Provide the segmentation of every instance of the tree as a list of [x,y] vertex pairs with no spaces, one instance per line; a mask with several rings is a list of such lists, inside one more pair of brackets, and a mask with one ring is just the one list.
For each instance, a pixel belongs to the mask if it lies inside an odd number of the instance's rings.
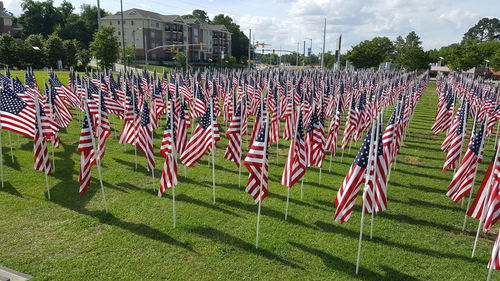
[[63,64],[67,67],[74,67],[76,66],[78,61],[77,58],[78,51],[79,47],[78,46],[78,42],[74,39],[72,40],[64,40],[63,44],[64,50],[64,57]]
[[64,63],[65,55],[65,50],[63,45],[63,41],[61,39],[57,34],[53,33],[48,38],[45,43],[45,50],[47,57],[47,66],[55,68],[57,68],[58,64],[57,64],[59,60],[63,61]]
[[182,52],[177,52],[175,56],[174,57],[175,63],[177,68],[182,68],[186,67],[186,57],[184,53]]
[[23,0],[21,5],[23,12],[20,16],[18,20],[23,26],[23,30],[24,38],[31,34],[41,34],[45,37],[52,33],[55,29],[56,26],[62,23],[62,16],[59,10],[53,6],[53,1],[51,0],[42,1],[40,2],[32,0]]
[[415,70],[424,69],[428,67],[429,60],[426,54],[421,47],[415,46],[405,46],[400,50],[400,54],[395,60],[396,65],[407,70],[411,71]]
[[199,20],[200,22],[209,23],[210,23],[210,20],[207,14],[204,10],[196,9],[192,11],[192,16],[193,16]]
[[420,47],[422,42],[420,39],[421,38],[417,35],[415,31],[411,31],[405,38],[405,46],[408,47]]
[[98,61],[98,66],[104,69],[108,69],[117,61],[118,57],[118,52],[119,44],[117,39],[114,35],[114,27],[110,26],[101,26],[99,30],[95,34],[94,32],[93,40],[90,44],[90,47],[94,56],[95,56]]
[[81,65],[84,67],[87,67],[91,60],[92,56],[92,54],[90,50],[88,49],[81,49],[78,53],[77,55]]
[[217,24],[224,25],[229,32],[231,32],[231,43],[232,55],[235,56],[238,61],[241,61],[241,58],[248,55],[248,50],[249,40],[247,36],[240,30],[240,26],[234,22],[232,18],[228,16],[222,14],[218,14],[212,19],[212,24]]
[[125,47],[125,55],[123,55],[123,49],[120,49],[120,57],[125,60],[125,63],[130,64],[132,64],[134,61],[135,53],[135,49],[134,47],[129,45]]
[[[26,42],[28,44],[31,46],[31,49],[34,53],[33,57],[31,57],[31,66],[36,69],[40,69],[44,67],[46,64],[46,53],[44,50],[45,42],[43,36],[40,34],[32,34],[27,37]],[[33,49],[36,48],[38,49]]]
[[355,67],[359,68],[363,68],[378,67],[380,63],[391,60],[391,56],[394,50],[394,46],[392,42],[386,37],[376,37],[371,40],[367,40],[363,41],[354,47],[345,54],[346,60],[352,63]]
[[497,18],[482,18],[478,23],[469,29],[463,36],[461,44],[475,44],[481,42],[492,40],[500,41],[500,20]]
[[10,34],[9,34],[3,33],[5,34],[0,35],[0,64],[2,64],[5,66],[13,66],[17,64],[18,63],[17,52],[17,46],[15,42],[15,41]]

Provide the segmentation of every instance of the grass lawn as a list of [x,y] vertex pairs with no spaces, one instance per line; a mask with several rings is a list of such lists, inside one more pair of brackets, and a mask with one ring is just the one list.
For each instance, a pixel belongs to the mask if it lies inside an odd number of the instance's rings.
[[[260,249],[254,249],[257,206],[244,190],[248,171],[242,170],[242,186],[238,187],[238,171],[235,165],[222,157],[228,141],[223,136],[219,143],[216,155],[217,203],[212,205],[212,177],[207,155],[193,168],[188,169],[186,178],[181,167],[177,196],[177,228],[172,229],[172,202],[170,189],[161,199],[156,196],[163,160],[158,153],[161,141],[161,129],[155,132],[155,148],[157,164],[155,186],[145,167],[145,158],[138,151],[138,169],[134,170],[134,151],[131,145],[121,146],[112,134],[108,142],[102,172],[110,213],[104,213],[95,166],[91,188],[83,196],[78,193],[78,174],[80,155],[77,151],[81,122],[80,114],[75,114],[75,119],[61,135],[62,148],[55,150],[56,170],[49,179],[52,201],[47,200],[43,173],[33,171],[32,140],[12,135],[14,162],[11,158],[7,133],[2,131],[6,188],[0,190],[0,264],[34,276],[36,280],[284,280],[480,280],[486,279],[486,267],[494,237],[481,238],[475,259],[470,257],[477,221],[470,219],[465,234],[461,229],[465,210],[444,195],[453,172],[441,173],[444,155],[439,149],[444,135],[434,136],[431,131],[436,109],[435,86],[432,82],[420,100],[388,186],[389,207],[387,211],[376,216],[373,239],[365,235],[359,276],[355,275],[356,252],[359,232],[360,200],[350,221],[342,225],[332,222],[334,209],[332,200],[353,160],[360,143],[355,144],[350,152],[346,151],[342,164],[338,155],[333,161],[332,170],[328,172],[328,160],[322,172],[322,183],[318,184],[319,168],[308,169],[304,181],[304,198],[300,201],[300,184],[292,189],[288,221],[283,220],[287,188],[279,184],[289,146],[280,139],[278,164],[276,160],[276,146],[270,147],[269,179],[270,192],[262,207]],[[491,140],[480,168],[480,181],[493,154]],[[112,117],[113,126],[121,131],[120,121]],[[68,74],[58,73],[63,84]],[[365,233],[369,230],[369,220],[366,216]]]

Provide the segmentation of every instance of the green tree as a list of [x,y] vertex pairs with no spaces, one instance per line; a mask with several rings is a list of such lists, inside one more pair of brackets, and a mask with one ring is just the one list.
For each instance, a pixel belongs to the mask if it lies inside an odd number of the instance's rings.
[[2,64],[5,66],[13,66],[18,64],[19,60],[18,61],[17,50],[17,45],[11,35],[9,34],[3,33],[5,34],[0,35],[0,64]]
[[32,34],[27,37],[25,41],[31,46],[31,50],[32,50],[34,54],[30,61],[31,61],[31,66],[36,69],[40,69],[44,67],[46,64],[46,52],[44,51],[45,41],[42,35],[40,34]]
[[415,46],[406,46],[401,49],[398,57],[396,57],[395,62],[397,66],[410,71],[415,70],[424,69],[428,67],[429,60],[426,54],[421,47]]
[[125,56],[123,53],[123,49],[120,49],[120,57],[125,60],[126,63],[128,64],[132,64],[134,61],[135,53],[135,49],[134,47],[129,45],[125,47]]
[[217,14],[213,19],[211,23],[216,24],[224,25],[228,30],[231,34],[231,45],[232,53],[231,55],[235,56],[238,61],[241,61],[241,58],[248,55],[248,50],[249,40],[247,36],[240,30],[240,26],[234,22],[232,18],[228,16],[221,14]]
[[181,68],[187,67],[186,66],[186,57],[184,53],[182,52],[177,52],[175,56],[174,55],[174,59],[176,67]]
[[47,58],[47,66],[54,68],[57,68],[58,64],[57,64],[60,59],[63,63],[65,59],[65,51],[62,40],[57,34],[53,33],[48,38],[45,43],[45,50]]
[[64,57],[63,64],[67,67],[74,67],[76,66],[78,61],[78,57],[77,56],[79,47],[78,46],[78,42],[74,39],[70,40],[65,40],[63,41],[64,53]]
[[411,31],[405,38],[405,46],[408,47],[420,47],[422,42],[420,39],[420,38],[416,33],[415,31]]
[[78,52],[77,56],[80,63],[83,67],[87,67],[91,60],[92,56],[92,54],[90,50],[88,49],[82,49]]
[[371,40],[367,40],[363,41],[354,47],[345,54],[346,59],[356,67],[359,68],[363,68],[378,67],[380,63],[391,60],[391,56],[394,51],[394,46],[392,42],[386,37],[376,37]]
[[497,18],[482,18],[478,23],[469,29],[464,35],[462,39],[462,44],[475,44],[481,42],[492,40],[500,41],[500,20]]
[[118,50],[119,46],[118,40],[114,35],[114,27],[110,26],[101,26],[99,30],[95,34],[94,32],[93,40],[90,44],[90,47],[94,56],[98,61],[99,68],[108,69],[117,61],[119,52]]
[[59,10],[53,6],[53,0],[40,1],[28,0],[23,0],[21,5],[23,12],[17,20],[23,25],[23,30],[24,38],[31,34],[41,34],[44,36],[48,36],[54,31],[56,26],[62,23],[62,16]]
[[210,20],[207,14],[204,10],[196,9],[192,11],[192,15],[200,21],[206,23],[210,23]]
[[491,67],[498,71],[499,69],[500,71],[500,49],[498,50],[497,50],[495,54],[494,54],[490,60],[490,63]]

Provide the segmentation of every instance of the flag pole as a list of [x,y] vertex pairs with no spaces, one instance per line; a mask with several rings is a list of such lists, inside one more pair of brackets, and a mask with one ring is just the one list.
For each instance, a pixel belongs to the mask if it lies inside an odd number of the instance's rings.
[[215,150],[215,143],[214,124],[214,120],[213,101],[213,95],[214,87],[212,87],[212,95],[210,98],[210,109],[211,113],[210,117],[211,123],[211,132],[212,138],[211,136],[212,148],[211,158],[212,162],[212,172],[213,192],[213,204],[217,203],[216,202],[216,194],[215,175],[215,162],[214,158]]
[[[382,106],[381,112],[377,115],[379,115],[377,120],[376,123],[377,129],[376,127],[375,145],[374,149],[375,153],[374,162],[372,166],[372,170],[374,170],[374,172],[373,176],[369,176],[371,177],[372,185],[375,189],[375,176],[376,170],[375,172],[375,167],[377,164],[376,160],[377,162],[378,155],[377,155],[379,147],[378,148],[379,142],[380,126],[383,121],[383,117],[384,109]],[[373,237],[374,217],[374,213],[375,213],[374,209],[372,209],[371,217],[370,230],[370,241]]]
[[256,234],[256,249],[258,249],[259,243],[259,238],[260,220],[262,201],[262,188],[264,176],[263,177],[265,165],[267,161],[267,154],[268,128],[269,130],[268,121],[268,116],[266,111],[266,117],[265,122],[263,125],[265,129],[264,144],[265,142],[264,152],[264,156],[262,165],[260,178],[259,193],[259,197],[257,217]]
[[[476,171],[473,176],[471,190],[470,189],[468,200],[463,224],[462,231],[465,231],[466,227],[467,215],[467,210],[469,209],[474,186],[477,175],[477,168]],[[481,149],[484,149],[484,141],[486,129],[485,127],[483,130],[480,147],[479,150],[479,154],[481,153]],[[486,128],[488,120],[488,115],[486,115],[484,121],[484,125]],[[474,134],[474,131],[471,133]]]
[[[96,148],[95,142],[94,138],[93,125],[88,106],[88,102],[85,106],[86,108],[87,121],[89,124],[90,130],[90,135],[95,156],[96,155],[97,155],[96,159],[96,163],[98,172],[99,182],[100,184],[103,201],[104,206],[105,208],[105,212],[108,213],[107,199],[106,201],[104,186],[102,181],[101,164],[98,150]],[[87,87],[87,92],[88,90],[88,85]]]
[[366,176],[367,180],[363,191],[362,200],[361,218],[360,225],[360,231],[358,243],[358,248],[356,266],[356,275],[358,274],[359,270],[360,260],[361,256],[362,242],[363,232],[365,207],[366,201],[366,191],[368,188],[368,184],[367,182],[371,179],[369,171],[371,170],[372,157],[373,151],[373,145],[374,131],[375,127],[374,126],[375,122],[372,122],[371,134],[370,139],[370,144],[368,162],[368,168],[370,169],[367,169],[368,172]]
[[[285,220],[287,220],[289,203],[290,195],[290,191],[291,187],[287,187],[287,196],[285,210]],[[297,135],[298,131],[298,121],[297,119],[295,126],[294,136],[292,140],[292,141],[296,140]],[[292,120],[292,125],[294,122],[294,117],[295,113],[293,111],[293,107],[291,116]],[[298,107],[297,113],[300,114],[301,107],[300,103]],[[290,155],[292,149],[292,145],[290,143],[289,154]]]
[[8,132],[9,144],[10,151],[12,163],[14,163],[14,158],[12,144],[11,135],[10,130],[6,131]]
[[[47,191],[47,196],[50,202],[51,197],[50,190],[48,180],[48,171],[46,166],[46,162],[47,160],[50,164],[50,159],[46,159],[45,157],[47,156],[45,154],[42,150],[43,163],[45,179],[45,183]],[[40,128],[40,115],[38,103],[38,95],[35,94],[35,101],[36,113],[37,129],[39,132],[39,138],[43,138],[43,132]],[[2,188],[3,186],[3,177],[2,179]],[[42,142],[43,144],[43,139]]]
[[[493,178],[495,177],[496,171],[496,164],[498,157],[498,150],[499,150],[496,146],[498,142],[498,138],[495,141],[496,153],[495,151],[494,163],[492,173],[488,179],[486,186],[486,192],[485,190],[486,197],[482,205],[481,212],[481,214],[478,225],[475,240],[473,246],[472,254],[471,257],[474,257],[478,240],[479,238],[481,227],[484,219],[487,212],[485,210],[489,204],[490,195],[489,195]],[[467,209],[466,212],[468,211]]]

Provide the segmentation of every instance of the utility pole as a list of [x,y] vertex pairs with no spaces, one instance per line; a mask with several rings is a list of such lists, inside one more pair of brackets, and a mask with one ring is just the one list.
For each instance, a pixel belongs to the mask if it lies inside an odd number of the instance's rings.
[[300,42],[297,42],[297,46],[296,61],[296,66],[298,67],[299,52],[299,46]]
[[97,19],[98,29],[100,26],[100,20],[101,16],[100,13],[100,0],[97,0]]
[[[124,1],[120,0],[121,12],[121,24],[122,42],[122,53],[124,69],[124,73],[128,73],[127,72],[126,64],[127,65],[126,59],[125,48],[125,44],[124,25],[123,6],[123,2]],[[134,49],[134,54],[135,52],[135,47]]]
[[325,47],[326,31],[326,19],[325,17],[324,26],[323,39],[323,43],[321,59],[321,69],[323,69],[324,65],[324,59]]
[[148,51],[147,47],[146,34],[143,28],[144,42],[144,46],[145,58],[145,62],[147,66],[148,64]]
[[303,44],[303,67],[305,64],[305,54],[306,56],[305,51],[305,45],[306,41],[304,39]]
[[249,33],[249,37],[248,54],[248,66],[250,69],[251,65],[251,49],[252,45],[251,43],[252,33],[250,28]]

